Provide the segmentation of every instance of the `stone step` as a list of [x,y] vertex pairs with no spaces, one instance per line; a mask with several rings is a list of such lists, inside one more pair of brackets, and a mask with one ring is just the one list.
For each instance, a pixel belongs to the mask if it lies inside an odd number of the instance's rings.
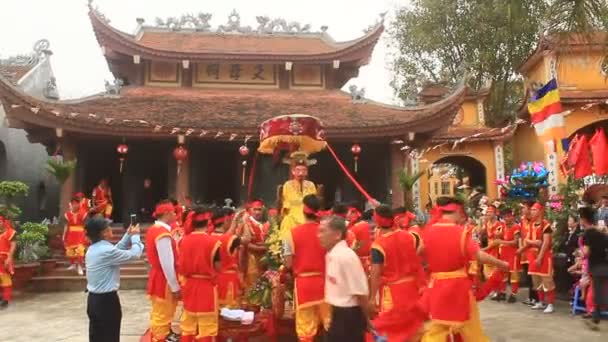
[[[49,292],[72,291],[85,291],[86,287],[86,278],[83,276],[74,275],[70,276],[42,276],[34,277],[30,285],[29,290],[33,292]],[[121,275],[120,282],[120,290],[142,290],[146,288],[148,276],[139,274],[135,275]]]

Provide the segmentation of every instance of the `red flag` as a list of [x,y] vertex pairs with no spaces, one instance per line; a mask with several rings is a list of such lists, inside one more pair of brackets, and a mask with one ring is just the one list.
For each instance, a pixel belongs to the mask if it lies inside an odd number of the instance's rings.
[[570,167],[574,168],[574,175],[575,179],[579,179],[592,174],[591,160],[589,153],[589,143],[587,137],[584,135],[575,138],[574,146],[572,146],[572,149],[569,154],[568,163]]
[[590,141],[591,150],[593,158],[593,162],[594,170],[596,175],[601,176],[608,174],[608,142],[606,138],[605,133],[603,128],[598,128],[593,136]]

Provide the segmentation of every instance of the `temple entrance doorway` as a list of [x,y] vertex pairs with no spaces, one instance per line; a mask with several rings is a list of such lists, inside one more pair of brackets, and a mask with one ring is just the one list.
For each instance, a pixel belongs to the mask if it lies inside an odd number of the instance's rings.
[[238,144],[214,143],[206,142],[190,146],[191,150],[190,187],[192,196],[195,202],[210,204],[215,204],[219,206],[223,206],[226,199],[231,199],[234,206],[236,206],[240,203],[242,190],[243,190],[242,183],[241,163]]
[[433,203],[437,197],[446,196],[453,196],[460,192],[467,196],[471,193],[473,189],[477,189],[479,193],[486,193],[488,185],[487,182],[486,167],[478,160],[470,156],[458,155],[442,157],[434,162],[430,169],[429,184],[429,195],[430,199]]

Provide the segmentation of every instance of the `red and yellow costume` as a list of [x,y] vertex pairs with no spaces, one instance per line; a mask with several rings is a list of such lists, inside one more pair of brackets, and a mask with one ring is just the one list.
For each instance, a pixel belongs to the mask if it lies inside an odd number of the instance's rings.
[[[176,244],[168,229],[158,224],[154,224],[147,229],[145,240],[147,259],[150,265],[147,289],[147,293],[151,301],[151,311],[150,328],[153,342],[160,341],[164,341],[171,331],[170,326],[177,307],[177,300],[175,300],[168,285],[165,275],[162,268],[156,242],[160,239],[169,238],[171,242],[171,245],[175,261],[177,261]],[[160,204],[155,211],[156,215],[174,210],[171,204]]]
[[12,298],[12,275],[14,272],[14,266],[11,262],[6,268],[5,263],[9,256],[11,250],[11,246],[15,239],[16,235],[16,231],[13,229],[8,221],[2,217],[0,217],[0,223],[2,226],[3,232],[0,233],[0,287],[2,287],[2,299],[7,302],[10,302]]
[[215,232],[214,236],[221,245],[219,250],[221,267],[217,275],[218,293],[218,301],[221,306],[225,306],[229,308],[238,308],[240,304],[241,287],[241,283],[238,272],[238,249],[231,250],[231,248],[237,238],[235,235],[226,233],[217,235]]
[[325,257],[326,251],[321,245],[317,236],[319,223],[305,223],[292,229],[287,233],[287,242],[290,246],[293,259],[293,270],[295,278],[295,287],[294,291],[295,307],[296,331],[300,341],[312,341],[317,333],[318,327],[321,323],[328,329],[331,317],[329,305],[324,302]]
[[214,259],[221,245],[220,241],[201,231],[194,231],[182,239],[179,253],[180,271],[185,280],[182,290],[182,298],[184,309],[180,320],[181,336],[180,342],[212,341],[212,337],[217,336],[219,326],[217,288],[215,284],[216,272],[214,268]]
[[[485,223],[484,228],[487,235],[488,243],[488,247],[484,251],[488,254],[496,258],[500,257],[499,245],[494,245],[496,239],[500,239],[502,235],[504,228],[504,224],[497,220],[492,221],[494,222],[489,221]],[[494,267],[489,265],[484,265],[483,270],[484,275],[486,279],[489,279],[494,271]],[[493,207],[488,207],[488,213],[495,213],[496,209]]]
[[103,214],[107,218],[111,217],[113,208],[112,203],[112,196],[110,188],[107,185],[102,187],[103,186],[99,185],[93,190],[92,197],[94,204],[95,210],[99,213]]
[[[261,266],[259,261],[261,256],[259,252],[253,251],[250,247],[247,250],[246,262],[245,283],[247,288],[254,286],[261,273]],[[244,233],[250,237],[250,241],[249,243],[257,245],[263,245],[265,241],[265,236],[269,227],[269,223],[260,223],[251,216],[247,216],[244,226],[246,233]]]
[[424,230],[422,236],[427,264],[430,275],[430,282],[420,301],[421,306],[429,316],[431,322],[422,338],[422,342],[444,342],[459,335],[462,341],[474,341],[479,342],[490,341],[483,332],[479,318],[477,303],[472,290],[472,282],[467,273],[467,269],[470,262],[479,250],[479,246],[471,237],[463,227],[444,219],[439,219],[433,224]]
[[[477,260],[474,258],[469,261],[469,264],[467,268],[467,272],[472,280],[475,286],[478,286],[480,274],[479,276],[479,266]],[[469,237],[469,238],[474,239],[473,238],[476,234],[477,228],[474,224],[468,223],[465,225],[465,229]]]
[[352,232],[356,241],[357,248],[355,250],[361,261],[365,271],[368,272],[371,264],[370,256],[371,250],[372,241],[371,237],[370,226],[366,221],[360,221],[354,223],[349,226],[349,231]]
[[[509,277],[505,281],[509,281],[511,285],[511,291],[514,295],[518,293],[519,285],[519,273],[521,270],[520,258],[517,252],[519,246],[517,245],[500,245],[500,259],[509,263]],[[508,228],[505,224],[505,229],[501,240],[509,242],[518,241],[521,229],[518,224],[513,224]],[[504,293],[504,286],[502,291]]]
[[[541,216],[540,219],[530,222],[525,239],[537,242],[543,243],[543,239],[546,234],[549,235],[549,245],[542,257],[540,265],[536,265],[536,260],[540,253],[541,247],[529,246],[525,248],[525,255],[528,261],[529,267],[528,272],[532,277],[533,286],[538,290],[539,301],[544,303],[545,295],[548,303],[552,304],[554,301],[554,294],[555,284],[553,278],[553,260],[551,236],[552,232],[551,224]],[[537,208],[542,214],[542,205],[536,203],[532,206]]]
[[[404,230],[394,230],[378,236],[371,248],[381,254],[383,258],[380,292],[380,305],[379,316],[373,320],[374,326],[381,335],[386,335],[390,341],[406,341],[414,336],[422,324],[422,320],[413,316],[420,296],[420,285],[425,281],[419,277],[424,276],[422,264],[417,254],[421,241],[419,236]],[[373,292],[372,296],[377,295]]]
[[[71,264],[83,264],[84,262],[85,248],[87,241],[84,229],[84,223],[88,212],[83,212],[78,206],[78,210],[65,212],[64,218],[65,216],[67,226],[64,243],[66,256],[69,260]],[[78,202],[73,202],[72,205],[79,206]]]

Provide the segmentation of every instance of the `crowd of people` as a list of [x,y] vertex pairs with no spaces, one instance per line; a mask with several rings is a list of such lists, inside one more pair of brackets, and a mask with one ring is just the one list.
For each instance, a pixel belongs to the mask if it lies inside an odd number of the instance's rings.
[[[464,204],[456,198],[440,197],[429,213],[428,221],[419,226],[415,215],[402,208],[394,208],[376,203],[375,208],[364,212],[353,206],[335,204],[331,210],[323,211],[318,195],[312,193],[301,196],[301,203],[290,205],[301,212],[301,219],[285,229],[280,224],[284,279],[294,279],[295,332],[301,341],[311,341],[323,330],[329,341],[361,341],[384,337],[391,341],[488,341],[480,323],[477,302],[487,297],[497,301],[516,303],[521,279],[527,278],[530,289],[526,304],[547,314],[554,313],[555,289],[553,255],[554,225],[545,218],[543,204],[524,201],[516,211],[487,206],[475,218],[467,216]],[[227,207],[181,204],[167,199],[158,203],[153,213],[155,221],[146,231],[145,241],[141,240],[139,225],[132,225],[116,245],[112,245],[112,230],[107,219],[109,200],[99,197],[92,209],[82,194],[75,194],[66,213],[65,254],[80,274],[86,263],[90,341],[119,342],[121,311],[118,295],[120,266],[139,258],[145,250],[150,269],[147,292],[151,302],[150,333],[152,341],[211,341],[219,332],[219,308],[241,308],[248,300],[245,294],[253,287],[264,270],[263,258],[269,247],[265,242],[271,228],[268,216],[280,219],[281,212],[267,207],[262,200],[251,201],[241,210]],[[584,207],[568,221],[569,229],[559,250],[569,258],[569,271],[574,275],[587,307],[586,321],[591,328],[598,330],[601,310],[607,307],[608,261],[608,237],[602,228],[604,211]],[[1,306],[5,306],[11,298],[11,271],[15,246],[15,232],[6,219],[0,225],[0,284],[3,289]],[[180,334],[172,331],[171,324],[181,301]]]

